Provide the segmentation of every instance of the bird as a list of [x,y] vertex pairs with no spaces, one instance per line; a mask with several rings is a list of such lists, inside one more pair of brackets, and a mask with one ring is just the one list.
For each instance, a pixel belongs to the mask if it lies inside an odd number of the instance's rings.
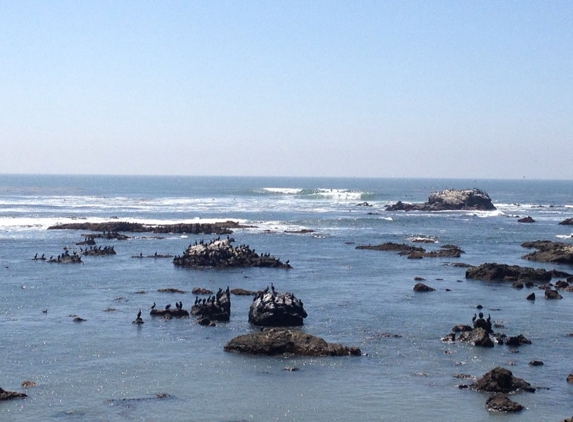
[[169,305],[166,305],[165,309],[168,310],[170,309],[171,305],[172,304],[167,304]]
[[142,312],[141,309],[140,309],[137,315],[137,319],[140,319],[141,317]]
[[153,311],[155,309],[156,305],[156,303],[154,302],[151,308]]

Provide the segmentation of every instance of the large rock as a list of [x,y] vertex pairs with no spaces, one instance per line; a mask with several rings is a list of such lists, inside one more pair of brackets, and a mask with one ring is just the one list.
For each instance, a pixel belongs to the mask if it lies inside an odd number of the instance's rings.
[[238,228],[243,227],[239,223],[231,221],[212,223],[200,223],[184,224],[162,225],[157,226],[151,225],[145,225],[140,223],[136,223],[113,221],[114,222],[92,223],[87,222],[81,223],[77,223],[61,224],[49,227],[48,230],[64,229],[85,230],[108,232],[126,232],[139,233],[143,232],[164,233],[180,233],[203,234],[232,234],[232,228]]
[[323,339],[300,331],[282,328],[271,328],[255,333],[243,335],[234,338],[225,345],[224,350],[228,352],[235,352],[256,355],[277,355],[312,356],[360,356],[362,351],[357,347],[348,347],[334,343],[328,343]]
[[573,244],[561,242],[556,242],[546,240],[542,241],[525,242],[521,245],[526,248],[534,248],[538,250],[523,256],[522,258],[524,259],[541,262],[545,262],[565,264],[573,264]]
[[303,325],[303,319],[308,316],[303,306],[303,302],[291,293],[277,293],[271,283],[271,288],[267,288],[263,291],[257,294],[250,307],[249,314],[249,322],[254,325],[259,326],[271,326],[275,327],[298,326]]
[[511,393],[520,390],[531,392],[535,392],[535,388],[529,383],[520,378],[513,376],[512,372],[507,369],[501,367],[497,367],[487,373],[469,387],[475,390],[496,393]]
[[537,269],[512,265],[492,263],[486,263],[476,267],[467,268],[465,276],[468,279],[475,279],[487,281],[511,281],[509,282],[520,281],[546,282],[552,279],[552,273],[543,269]]
[[488,194],[481,190],[477,189],[458,190],[452,189],[445,190],[431,193],[427,202],[420,204],[413,204],[403,203],[400,201],[385,208],[389,211],[397,211],[401,210],[408,211],[416,210],[427,211],[466,210],[496,210]]
[[559,225],[573,225],[573,218],[570,218],[566,219],[559,223]]
[[23,393],[9,391],[3,390],[5,389],[0,388],[0,401],[5,400],[9,400],[14,399],[27,397],[27,395]]
[[225,239],[218,238],[207,243],[201,241],[189,246],[182,256],[177,256],[172,260],[175,265],[194,269],[213,268],[258,267],[268,267],[286,269],[292,269],[288,261],[284,263],[268,253],[258,254],[247,245],[233,246],[234,239],[228,237]]

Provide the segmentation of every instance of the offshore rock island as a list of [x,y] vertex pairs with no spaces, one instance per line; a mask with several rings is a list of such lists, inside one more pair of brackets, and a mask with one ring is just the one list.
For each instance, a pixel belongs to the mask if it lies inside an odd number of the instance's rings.
[[396,204],[387,206],[386,211],[440,211],[463,210],[471,210],[488,211],[496,209],[487,193],[478,188],[462,190],[448,189],[431,193],[427,202],[422,204],[397,202]]
[[260,255],[253,249],[246,245],[233,246],[234,239],[228,237],[224,239],[217,238],[207,243],[202,240],[189,246],[182,256],[177,256],[173,259],[173,263],[178,266],[197,269],[208,268],[265,267],[287,269],[291,269],[288,259],[285,264],[279,259],[272,256],[268,253],[264,253]]
[[211,234],[224,235],[233,233],[232,229],[245,227],[234,221],[227,221],[215,223],[197,223],[183,224],[185,223],[166,225],[147,225],[139,223],[121,222],[88,223],[90,222],[61,224],[48,227],[48,230],[60,230],[64,229],[83,230],[97,231],[114,233],[121,232],[140,233],[147,232],[167,234],[167,233],[188,234]]

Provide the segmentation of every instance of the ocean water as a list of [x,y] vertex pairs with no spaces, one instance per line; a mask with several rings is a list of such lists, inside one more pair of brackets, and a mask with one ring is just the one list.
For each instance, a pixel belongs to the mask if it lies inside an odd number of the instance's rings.
[[[572,387],[565,379],[573,370],[571,351],[573,347],[573,293],[563,292],[563,300],[546,302],[540,290],[515,290],[508,284],[465,280],[465,269],[449,266],[453,261],[473,264],[497,262],[573,272],[573,268],[524,261],[521,242],[545,239],[573,243],[571,227],[557,224],[573,215],[573,181],[537,181],[293,178],[40,176],[1,175],[0,190],[0,388],[28,393],[28,398],[0,403],[0,421],[398,421],[560,421],[573,415]],[[302,329],[326,340],[361,347],[363,357],[304,358],[243,356],[222,351],[231,338],[255,330],[246,320],[252,298],[232,296],[232,320],[213,327],[199,326],[193,318],[164,320],[148,316],[152,302],[162,307],[180,300],[188,310],[193,302],[192,287],[262,289],[272,282],[279,291],[288,291],[303,299],[308,316]],[[292,270],[265,269],[193,270],[175,267],[170,259],[133,259],[132,255],[181,254],[190,243],[215,236],[134,234],[126,241],[98,241],[99,246],[114,246],[117,256],[84,257],[81,265],[52,264],[33,260],[35,253],[58,256],[66,246],[74,250],[84,231],[46,229],[54,223],[124,221],[152,224],[222,221],[237,221],[250,227],[234,231],[236,241],[291,262]],[[497,366],[504,366],[539,389],[534,393],[519,393],[512,397],[527,408],[518,415],[491,414],[483,407],[488,395],[456,388],[467,381],[454,377],[460,373],[478,377]],[[485,350],[465,344],[447,344],[439,341],[455,324],[470,323],[479,303],[507,335],[523,334],[533,342],[514,353],[504,345]],[[422,202],[435,190],[476,187],[487,191],[498,210],[487,212],[386,212],[384,206],[397,201]],[[438,244],[423,246],[430,250],[451,242],[467,252],[460,258],[409,260],[392,252],[357,250],[356,245],[390,242],[404,243],[415,236],[433,236]],[[413,293],[416,276],[438,290],[425,294]],[[144,325],[131,324],[140,308],[143,312]],[[185,290],[186,294],[159,293],[164,287]],[[516,218],[530,215],[537,223],[519,224]],[[36,387],[20,387],[24,379],[36,382]],[[539,296],[535,303],[524,299],[533,291]],[[314,230],[304,235],[284,232],[302,229]],[[543,367],[529,366],[533,359],[544,361]],[[74,314],[86,321],[73,323]],[[283,370],[294,365],[299,371]]]

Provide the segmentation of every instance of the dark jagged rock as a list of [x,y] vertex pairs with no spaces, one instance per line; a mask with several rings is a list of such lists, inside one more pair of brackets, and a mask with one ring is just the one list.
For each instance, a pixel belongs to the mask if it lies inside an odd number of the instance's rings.
[[276,293],[271,283],[271,288],[267,288],[255,297],[249,311],[249,322],[254,325],[259,326],[271,326],[275,327],[294,326],[299,326],[303,325],[303,319],[308,316],[303,306],[303,302],[291,293]]
[[117,231],[103,231],[103,233],[82,234],[82,236],[86,238],[85,244],[95,245],[95,239],[120,240],[128,240],[130,237],[126,235],[118,233]]
[[528,216],[517,220],[520,223],[532,223],[536,222],[532,217]]
[[487,373],[470,386],[473,390],[496,393],[511,393],[520,390],[531,392],[535,392],[535,388],[529,383],[520,378],[513,376],[512,372],[507,369],[501,367],[497,367]]
[[478,327],[470,331],[465,331],[461,332],[458,337],[458,341],[467,342],[475,346],[482,347],[494,347],[494,344],[486,330]]
[[488,194],[481,190],[477,189],[458,190],[452,189],[445,190],[431,193],[427,202],[420,204],[415,204],[403,203],[399,200],[396,204],[385,207],[387,211],[438,211],[461,210],[496,210]]
[[414,286],[413,290],[416,292],[429,292],[434,291],[437,289],[428,286],[423,283],[418,283]]
[[459,332],[472,331],[473,328],[471,326],[463,324],[459,324],[455,326],[454,326],[451,331],[455,333]]
[[158,292],[167,293],[178,293],[182,294],[186,293],[186,291],[175,288],[161,288],[163,289],[158,289]]
[[551,273],[543,269],[537,269],[526,267],[522,267],[514,265],[512,266],[506,264],[486,263],[476,267],[468,268],[465,275],[466,279],[474,279],[488,281],[511,281],[509,282],[520,281],[545,282],[550,281],[552,276]]
[[116,255],[116,253],[113,246],[110,247],[106,246],[104,247],[100,246],[98,247],[94,247],[86,248],[86,250],[80,251],[81,255],[88,256],[103,256]]
[[225,239],[218,238],[207,243],[201,241],[189,246],[182,256],[177,256],[172,260],[175,265],[194,269],[211,268],[257,267],[266,267],[286,269],[292,269],[288,261],[285,263],[267,253],[259,255],[247,245],[242,245],[235,247],[231,243],[235,240],[228,237]]
[[399,255],[405,255],[410,259],[421,259],[425,257],[436,258],[459,258],[464,251],[460,248],[454,245],[442,245],[439,250],[429,251],[421,247],[417,247],[404,244],[398,244],[391,242],[380,244],[381,245],[360,245],[355,248],[357,249],[366,250],[389,251],[398,251]]
[[544,362],[539,360],[533,360],[529,362],[529,365],[532,366],[543,366],[544,364]]
[[533,293],[529,294],[526,298],[527,300],[534,301],[536,298],[535,293]]
[[500,393],[490,395],[485,405],[488,411],[494,411],[510,413],[514,413],[522,411],[525,408],[520,404],[511,400],[506,394]]
[[541,262],[557,263],[562,264],[573,264],[573,244],[561,242],[555,242],[546,240],[544,241],[525,242],[521,245],[526,248],[533,248],[538,249],[537,251],[527,254],[522,257],[524,259]]
[[4,400],[8,400],[27,397],[28,396],[24,393],[15,392],[11,391],[7,391],[0,387],[0,401]]
[[562,299],[563,297],[555,290],[549,289],[549,288],[545,290],[545,298],[548,299]]
[[48,227],[48,230],[60,230],[64,229],[79,230],[86,230],[104,232],[142,232],[151,231],[147,227],[140,223],[118,222],[113,222],[93,223],[85,222],[83,223],[75,223],[61,224]]
[[566,219],[560,222],[559,225],[573,225],[573,218],[570,218]]
[[516,336],[507,336],[504,334],[497,336],[498,343],[500,344],[504,344],[511,347],[519,347],[526,344],[531,344],[531,341],[521,334],[520,334]]
[[[219,289],[216,294],[206,299],[202,299],[196,298],[196,299],[191,311],[192,315],[197,316],[198,322],[202,319],[207,319],[211,322],[216,321],[225,322],[230,320],[231,310],[230,292],[228,288],[225,290]],[[205,326],[209,324],[201,324]]]
[[232,352],[243,353],[253,355],[282,355],[305,356],[360,356],[362,351],[357,347],[349,347],[334,343],[328,343],[323,339],[300,331],[282,328],[271,328],[255,333],[243,335],[234,338],[225,345],[224,350],[228,352]]
[[82,236],[90,236],[85,238],[87,239],[81,241],[74,244],[79,246],[82,245],[87,245],[92,246],[96,245],[96,243],[93,236],[85,235]]

